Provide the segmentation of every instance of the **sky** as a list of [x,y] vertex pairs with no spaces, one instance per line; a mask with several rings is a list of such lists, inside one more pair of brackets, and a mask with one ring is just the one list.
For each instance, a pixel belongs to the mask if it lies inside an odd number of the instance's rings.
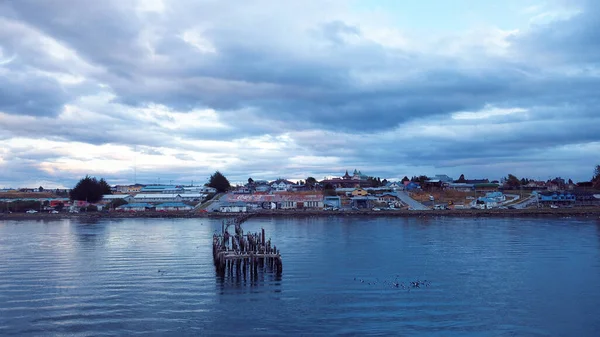
[[146,183],[201,184],[218,169],[234,183],[254,179],[298,179],[340,176],[347,170],[394,180],[405,176],[445,174],[455,177],[499,179],[508,174],[543,180],[559,176],[577,181],[589,181],[600,158],[600,2],[592,0],[418,0],[317,0],[290,1],[268,0],[230,1],[201,0],[89,1],[47,0],[0,1],[0,187],[71,187],[86,174],[104,178],[111,184]]

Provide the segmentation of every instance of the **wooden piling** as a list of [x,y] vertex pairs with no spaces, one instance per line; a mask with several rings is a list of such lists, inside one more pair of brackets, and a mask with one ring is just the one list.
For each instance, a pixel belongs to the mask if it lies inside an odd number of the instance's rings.
[[[271,244],[271,239],[266,240],[266,234],[263,227],[260,233],[248,233],[245,235],[240,225],[251,216],[247,214],[222,223],[221,234],[214,233],[213,238],[213,259],[217,274],[222,277],[228,275],[231,277],[235,276],[246,279],[246,274],[251,273],[251,280],[256,280],[258,275],[259,271],[273,272],[277,275],[281,275],[282,269],[282,261],[280,253],[276,246]],[[235,230],[233,235],[229,233],[228,228],[234,226]]]

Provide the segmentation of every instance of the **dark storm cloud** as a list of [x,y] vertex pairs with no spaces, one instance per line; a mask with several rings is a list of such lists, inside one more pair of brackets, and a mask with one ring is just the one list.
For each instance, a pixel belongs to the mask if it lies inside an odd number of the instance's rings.
[[598,64],[600,57],[600,2],[593,0],[574,1],[580,5],[580,12],[565,20],[555,21],[549,24],[538,25],[533,29],[525,34],[514,38],[514,41],[522,51],[536,53],[543,53],[544,56],[558,61],[584,63],[593,63]]
[[56,81],[46,77],[31,76],[26,78],[11,78],[0,76],[0,110],[8,113],[41,116],[55,115],[59,113],[62,106],[68,99],[69,96]]
[[[164,13],[138,13],[130,1],[43,1],[23,0],[0,4],[0,61],[11,60],[0,68],[0,111],[13,115],[31,115],[39,118],[16,120],[0,116],[0,137],[33,137],[89,143],[145,146],[160,155],[162,148],[217,153],[221,149],[211,144],[202,144],[202,140],[223,141],[268,134],[291,133],[293,154],[339,158],[341,164],[311,169],[324,174],[348,166],[365,167],[374,174],[394,174],[394,165],[446,167],[495,163],[504,168],[507,161],[531,164],[545,160],[539,155],[561,146],[599,142],[598,106],[600,45],[600,8],[597,1],[581,1],[581,12],[570,18],[530,27],[507,39],[506,55],[490,55],[476,48],[462,50],[457,54],[406,48],[388,48],[370,40],[365,26],[325,14],[325,9],[311,18],[304,12],[279,13],[281,4],[265,1],[232,5],[211,1],[168,2]],[[143,117],[137,108],[147,108],[159,103],[174,111],[194,113],[193,109],[214,108],[225,128],[193,127],[170,129],[165,124],[176,122],[176,117]],[[279,152],[256,157],[249,151],[230,155],[244,157],[231,172],[237,177],[249,172],[269,172],[273,164],[292,175],[304,173]],[[487,119],[451,119],[452,113],[481,111],[490,107],[527,109],[527,113]],[[76,98],[95,91],[111,93],[112,102],[82,104]],[[82,75],[83,82],[70,85],[62,84],[55,74]],[[427,125],[442,127],[439,134],[420,132],[409,138],[403,134]],[[85,107],[63,119],[54,118],[68,104]],[[54,40],[64,48],[54,55],[41,35]],[[187,29],[196,35],[198,46],[183,40]],[[179,152],[173,156],[186,161],[191,157]],[[455,137],[444,135],[445,130],[454,131]],[[184,167],[179,173],[193,177]],[[43,154],[29,154],[42,161]],[[11,156],[5,161],[24,160]]]

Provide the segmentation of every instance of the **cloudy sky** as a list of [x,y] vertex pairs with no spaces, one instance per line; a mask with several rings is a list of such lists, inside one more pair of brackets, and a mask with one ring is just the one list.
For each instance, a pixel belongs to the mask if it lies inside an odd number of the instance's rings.
[[86,174],[106,178],[110,183],[205,182],[209,174],[219,169],[232,180],[317,177],[332,176],[357,168],[366,174],[388,178],[425,174],[497,179],[509,173],[539,179],[559,176],[588,181],[600,157],[600,1],[590,0],[328,0],[278,1],[152,0],[130,1],[17,0],[0,2],[0,187],[34,186],[69,187]]

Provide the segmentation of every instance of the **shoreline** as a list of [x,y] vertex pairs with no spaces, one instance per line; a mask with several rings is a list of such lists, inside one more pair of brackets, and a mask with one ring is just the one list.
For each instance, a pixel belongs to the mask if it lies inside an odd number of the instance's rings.
[[[583,208],[557,209],[542,209],[502,210],[498,209],[484,210],[433,210],[411,211],[406,210],[388,211],[323,211],[319,210],[301,211],[288,210],[272,211],[250,212],[252,218],[265,218],[282,217],[294,218],[317,217],[400,217],[408,218],[435,217],[492,217],[499,218],[536,217],[569,217],[600,218],[600,207],[581,207]],[[24,213],[0,214],[0,221],[5,220],[51,220],[74,219],[109,219],[162,218],[166,219],[185,218],[206,218],[210,219],[229,218],[249,213],[202,213],[180,212],[148,212],[112,212],[68,213],[55,214],[43,213],[28,214]]]

